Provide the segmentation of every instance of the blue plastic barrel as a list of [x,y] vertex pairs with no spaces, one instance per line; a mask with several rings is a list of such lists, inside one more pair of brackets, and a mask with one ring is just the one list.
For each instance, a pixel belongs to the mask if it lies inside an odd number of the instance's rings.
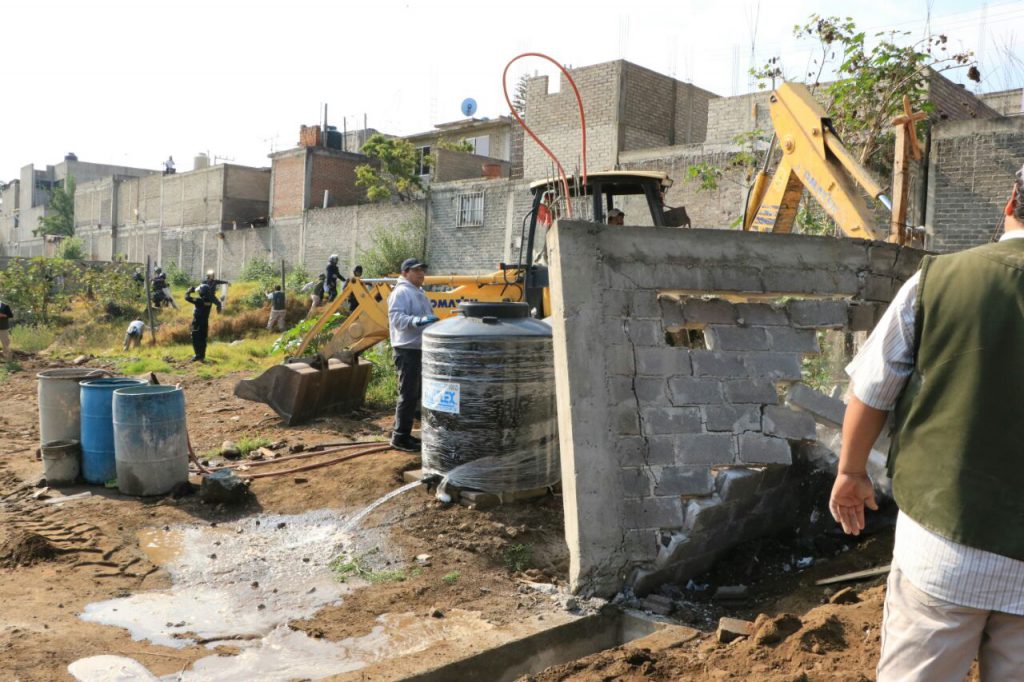
[[178,387],[161,385],[145,385],[120,388],[114,392],[112,406],[116,471],[119,489],[124,493],[134,495],[158,495],[167,493],[188,479],[188,448],[184,392]]
[[143,380],[127,378],[103,378],[80,382],[82,474],[85,481],[96,484],[103,484],[115,478],[116,474],[112,414],[112,396],[116,389],[147,384]]

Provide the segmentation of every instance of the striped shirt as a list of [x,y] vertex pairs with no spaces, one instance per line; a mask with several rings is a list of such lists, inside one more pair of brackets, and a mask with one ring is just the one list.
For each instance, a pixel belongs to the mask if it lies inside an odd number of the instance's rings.
[[[934,597],[966,607],[1024,615],[1024,562],[951,541],[923,527],[901,511],[897,520],[893,561],[917,588]],[[892,411],[914,367],[915,313],[919,276],[916,272],[901,288],[856,357],[846,368],[854,395],[865,404],[879,410]],[[1024,230],[1005,233],[1001,240],[1024,238]]]

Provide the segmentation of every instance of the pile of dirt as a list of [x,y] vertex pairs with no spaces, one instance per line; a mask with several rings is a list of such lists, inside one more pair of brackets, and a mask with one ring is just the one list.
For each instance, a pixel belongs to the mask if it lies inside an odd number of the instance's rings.
[[0,568],[15,568],[21,566],[30,566],[39,562],[52,560],[58,556],[59,552],[45,537],[35,533],[18,531],[0,543]]
[[759,615],[755,622],[752,636],[740,638],[727,644],[720,643],[712,633],[676,648],[654,650],[632,643],[524,678],[530,682],[595,682],[599,680],[644,680],[650,682],[677,680],[742,680],[757,679],[763,682],[808,682],[814,680],[828,680],[838,682],[866,682],[874,679],[874,668],[878,660],[881,609],[884,598],[884,587],[874,586],[861,593],[857,602],[822,605],[799,617],[791,614]]

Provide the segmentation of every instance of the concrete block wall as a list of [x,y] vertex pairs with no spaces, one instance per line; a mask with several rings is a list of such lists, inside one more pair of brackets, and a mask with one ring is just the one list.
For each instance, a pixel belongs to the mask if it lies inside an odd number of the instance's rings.
[[769,106],[770,92],[757,92],[743,95],[713,99],[708,104],[708,127],[706,141],[710,143],[730,143],[739,135],[752,132],[756,129],[760,129],[770,136],[773,126],[770,115]]
[[[515,201],[512,194],[526,192],[525,183],[514,183],[503,179],[485,180],[475,179],[431,185],[430,215],[427,242],[427,261],[430,265],[432,274],[483,274],[495,271],[499,262],[507,260],[506,237],[508,222],[517,223],[522,217],[509,205]],[[457,227],[457,217],[461,197],[473,193],[483,193],[484,220],[482,225]]]
[[1015,89],[1007,90],[997,92],[980,94],[979,98],[995,111],[1003,116],[1014,116],[1024,114],[1024,88],[1019,88]]
[[[559,431],[571,585],[575,591],[609,596],[627,583],[642,593],[669,579],[683,580],[703,570],[730,545],[787,525],[793,506],[788,501],[793,444],[814,437],[814,419],[785,405],[785,387],[802,379],[802,359],[817,352],[817,330],[847,328],[861,305],[888,302],[900,284],[917,269],[922,252],[882,243],[808,236],[642,227],[612,228],[590,223],[561,221],[551,230],[549,244]],[[766,303],[784,296],[795,298],[784,306]]]
[[[588,139],[588,165],[591,170],[605,170],[614,167],[619,146],[618,113],[622,60],[570,70],[584,101]],[[571,86],[560,73],[558,92],[549,92],[548,76],[542,76],[527,81],[527,125],[559,157],[568,174],[573,172],[582,155],[581,132],[577,102]],[[530,181],[551,176],[552,162],[531,138],[524,142],[524,177]]]
[[928,174],[928,196],[925,222],[927,230],[926,249],[942,252],[952,252],[987,243],[995,233],[1002,216],[1002,210],[1011,191],[1014,173],[1024,164],[1024,116],[991,119],[941,122],[933,126]]
[[623,60],[622,65],[621,116],[620,122],[622,138],[619,150],[623,151],[704,141],[707,129],[709,100],[718,97],[713,93]]

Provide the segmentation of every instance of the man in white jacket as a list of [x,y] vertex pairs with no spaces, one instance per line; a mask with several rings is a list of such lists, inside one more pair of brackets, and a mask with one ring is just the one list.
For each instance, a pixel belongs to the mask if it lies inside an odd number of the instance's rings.
[[420,452],[421,441],[411,435],[414,417],[421,394],[421,354],[422,334],[425,327],[439,319],[433,313],[432,306],[422,288],[428,265],[415,258],[408,258],[401,265],[401,277],[388,299],[388,308],[390,335],[398,377],[399,393],[391,446],[396,449],[408,452]]

